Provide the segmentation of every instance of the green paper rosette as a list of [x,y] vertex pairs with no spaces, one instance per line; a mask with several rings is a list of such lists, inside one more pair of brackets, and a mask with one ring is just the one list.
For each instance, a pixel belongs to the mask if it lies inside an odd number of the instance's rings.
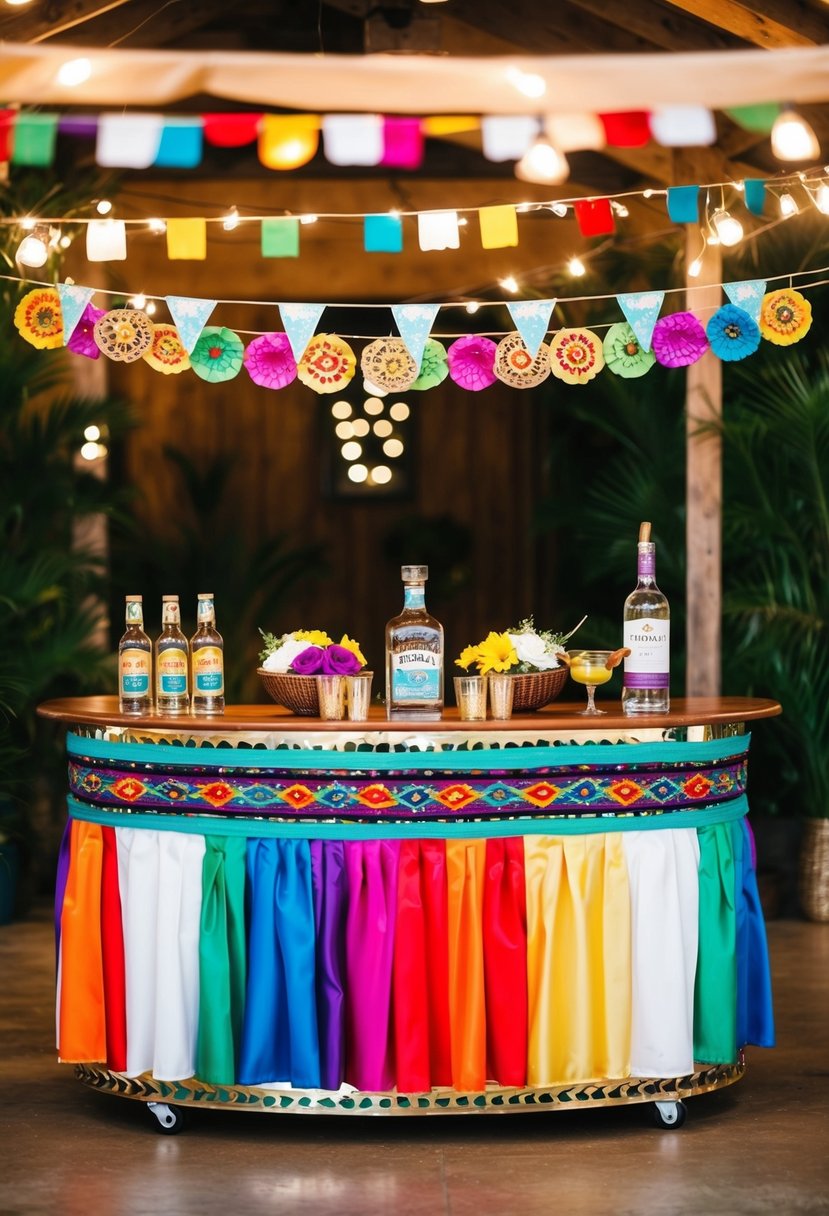
[[650,351],[645,351],[630,325],[626,322],[613,324],[608,330],[603,341],[603,349],[606,365],[612,373],[623,378],[638,378],[646,374],[656,362],[654,354]]
[[203,380],[213,383],[219,383],[233,379],[238,375],[243,364],[244,352],[244,345],[236,333],[224,327],[207,327],[202,332],[190,357],[190,363],[193,371]]
[[409,387],[413,390],[426,390],[435,387],[448,377],[449,371],[446,350],[439,341],[429,338],[425,345],[421,362],[420,371],[416,379]]

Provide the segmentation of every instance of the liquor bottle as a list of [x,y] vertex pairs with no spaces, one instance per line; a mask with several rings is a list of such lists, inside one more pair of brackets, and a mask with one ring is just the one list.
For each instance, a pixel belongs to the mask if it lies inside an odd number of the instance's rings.
[[179,599],[178,595],[162,596],[162,630],[155,643],[156,695],[156,705],[159,713],[178,714],[188,712],[190,706],[189,687],[189,648],[187,640],[181,629]]
[[197,629],[190,641],[192,676],[192,708],[194,714],[211,714],[222,713],[225,707],[224,686],[223,640],[216,627],[213,593],[199,593],[198,598]]
[[655,544],[650,540],[651,524],[644,521],[640,527],[638,550],[638,580],[636,588],[626,599],[623,612],[624,646],[631,650],[624,662],[624,683],[621,708],[626,715],[667,713],[669,709],[670,612],[667,599],[655,582]]
[[141,595],[127,595],[125,613],[126,630],[118,644],[119,692],[119,712],[133,714],[146,714],[152,711],[151,671],[152,665],[152,643],[143,628],[143,600]]
[[428,577],[428,566],[403,566],[401,572],[404,588],[404,604],[402,613],[388,622],[385,635],[386,667],[386,708],[388,718],[410,718],[437,720],[441,718],[444,696],[444,629],[425,609],[425,583]]

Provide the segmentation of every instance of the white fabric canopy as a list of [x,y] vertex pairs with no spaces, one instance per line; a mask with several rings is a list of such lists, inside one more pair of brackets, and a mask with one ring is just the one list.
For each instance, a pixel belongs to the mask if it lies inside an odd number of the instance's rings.
[[[0,43],[0,95],[7,103],[151,107],[201,94],[264,106],[310,111],[369,111],[391,113],[529,113],[652,109],[658,106],[704,104],[714,109],[766,102],[819,102],[829,99],[829,46],[772,50],[551,57],[442,58],[425,55],[332,56],[273,53],[136,50]],[[63,63],[81,57],[90,59],[90,78],[75,87],[57,84],[56,76]],[[541,78],[546,87],[542,95],[529,97],[520,88],[523,73]]]

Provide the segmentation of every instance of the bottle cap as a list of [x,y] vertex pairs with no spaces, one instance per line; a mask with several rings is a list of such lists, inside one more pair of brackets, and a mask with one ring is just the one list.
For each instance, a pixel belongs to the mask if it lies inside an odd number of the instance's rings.
[[200,600],[213,600],[214,596],[213,593],[199,593],[197,597],[199,601]]
[[180,596],[176,595],[162,595],[162,602],[178,602]]
[[125,595],[125,602],[136,602],[140,603],[143,602],[143,595]]
[[428,566],[422,565],[417,566],[411,565],[401,566],[401,577],[404,582],[425,582],[428,578]]

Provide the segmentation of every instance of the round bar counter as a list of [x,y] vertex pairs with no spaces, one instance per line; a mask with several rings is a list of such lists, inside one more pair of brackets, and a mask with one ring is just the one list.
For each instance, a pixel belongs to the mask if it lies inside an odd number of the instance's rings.
[[114,696],[48,701],[38,713],[68,726],[69,817],[59,860],[56,897],[58,1053],[93,1088],[150,1103],[162,1131],[177,1131],[184,1106],[282,1113],[398,1115],[525,1112],[651,1101],[663,1127],[683,1122],[682,1099],[738,1081],[747,1042],[771,1047],[774,1035],[766,944],[746,815],[748,723],[780,713],[774,701],[743,698],[676,699],[668,715],[625,717],[616,703],[601,718],[584,718],[579,705],[560,703],[506,721],[466,722],[449,709],[438,722],[389,721],[378,708],[365,723],[295,717],[274,705],[229,707],[221,716],[121,715]]

